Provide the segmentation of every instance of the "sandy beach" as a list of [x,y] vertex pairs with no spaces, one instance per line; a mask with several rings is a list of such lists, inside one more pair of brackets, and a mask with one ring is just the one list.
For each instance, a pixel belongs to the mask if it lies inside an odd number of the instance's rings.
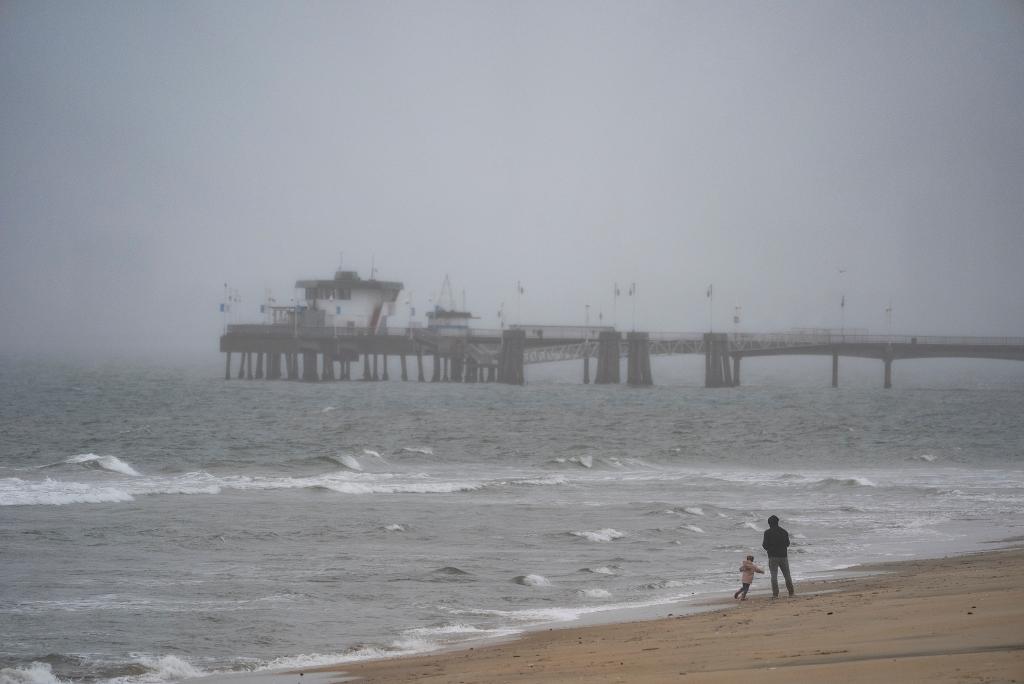
[[712,612],[635,622],[534,632],[510,642],[435,654],[317,669],[366,683],[445,682],[470,684],[582,682],[619,682],[631,684],[662,682],[959,682],[1024,682],[1024,591],[1021,587],[1024,549],[1017,548],[970,555],[857,567],[869,574],[797,585],[797,597],[771,600],[768,576],[758,576],[749,600]]

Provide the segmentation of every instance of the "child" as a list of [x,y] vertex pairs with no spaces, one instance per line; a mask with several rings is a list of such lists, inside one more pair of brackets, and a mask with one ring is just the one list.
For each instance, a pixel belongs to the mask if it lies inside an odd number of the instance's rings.
[[734,599],[746,600],[746,596],[753,579],[755,572],[763,574],[764,570],[755,564],[753,555],[748,555],[742,563],[740,567],[742,587],[734,593]]

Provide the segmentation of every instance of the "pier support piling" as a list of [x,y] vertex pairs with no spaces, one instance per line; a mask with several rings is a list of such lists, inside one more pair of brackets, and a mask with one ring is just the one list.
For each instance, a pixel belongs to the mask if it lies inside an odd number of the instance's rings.
[[382,381],[389,381],[388,364],[388,355],[383,353],[382,358]]
[[839,371],[839,351],[834,349],[832,353],[832,376],[831,385],[834,389],[838,387]]
[[741,355],[733,355],[733,386],[740,387],[740,381]]
[[403,382],[408,380],[406,355],[403,352],[400,356],[401,379]]
[[256,352],[256,362],[255,379],[262,379],[264,375],[263,364],[263,360],[264,354],[261,352]]
[[225,377],[225,381],[230,379],[231,353],[232,352],[227,352],[226,354]]
[[441,363],[440,357],[436,350],[432,353],[432,375],[431,382],[440,382],[441,373],[440,369]]
[[649,350],[649,334],[640,332],[629,332],[627,336],[628,359],[627,366],[627,383],[631,386],[649,386],[653,384],[651,374]]
[[705,333],[703,338],[705,355],[705,387],[713,388],[733,386],[729,364],[729,345],[727,333]]
[[884,361],[884,388],[889,390],[892,386],[892,358],[885,358]]
[[583,359],[583,384],[590,384],[590,363],[589,351],[585,348]]
[[418,345],[416,349],[417,363],[417,375],[418,373],[417,382],[424,382],[425,380],[423,369],[423,363],[422,350]]
[[514,385],[521,385],[525,384],[524,369],[525,335],[525,330],[503,330],[498,375],[498,382]]
[[370,355],[367,353],[363,353],[363,360],[364,364],[362,381],[371,381],[370,359]]
[[594,380],[595,384],[612,384],[620,382],[620,349],[621,333],[614,331],[603,331],[599,333],[598,344],[597,369]]
[[317,370],[317,360],[318,354],[314,351],[304,351],[302,355],[303,357],[303,374],[302,379],[306,382],[315,382],[319,380],[319,376]]

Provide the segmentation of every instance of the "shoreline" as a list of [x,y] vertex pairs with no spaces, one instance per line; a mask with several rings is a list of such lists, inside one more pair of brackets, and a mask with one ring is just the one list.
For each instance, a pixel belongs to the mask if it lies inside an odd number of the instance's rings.
[[[922,558],[851,566],[843,576],[798,582],[796,597],[774,600],[760,594],[740,603],[727,598],[708,601],[695,612],[633,621],[548,628],[473,647],[465,643],[430,653],[296,670],[288,674],[315,674],[330,681],[355,681],[373,684],[412,682],[660,682],[664,681],[723,682],[756,676],[759,681],[883,681],[897,677],[902,681],[1024,681],[1024,589],[1017,587],[1024,567],[1024,549],[1016,538],[1002,543],[1019,545],[941,558]],[[759,586],[770,583],[767,572]]]

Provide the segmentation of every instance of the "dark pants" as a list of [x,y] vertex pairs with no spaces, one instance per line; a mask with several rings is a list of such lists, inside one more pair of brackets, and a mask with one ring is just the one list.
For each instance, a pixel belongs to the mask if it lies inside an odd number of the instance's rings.
[[777,575],[780,568],[783,574],[788,592],[791,597],[794,593],[794,588],[791,577],[788,561],[788,557],[769,557],[769,566],[773,596],[778,598],[779,590]]
[[742,597],[746,597],[751,583],[742,583],[742,587],[734,593],[734,598]]

